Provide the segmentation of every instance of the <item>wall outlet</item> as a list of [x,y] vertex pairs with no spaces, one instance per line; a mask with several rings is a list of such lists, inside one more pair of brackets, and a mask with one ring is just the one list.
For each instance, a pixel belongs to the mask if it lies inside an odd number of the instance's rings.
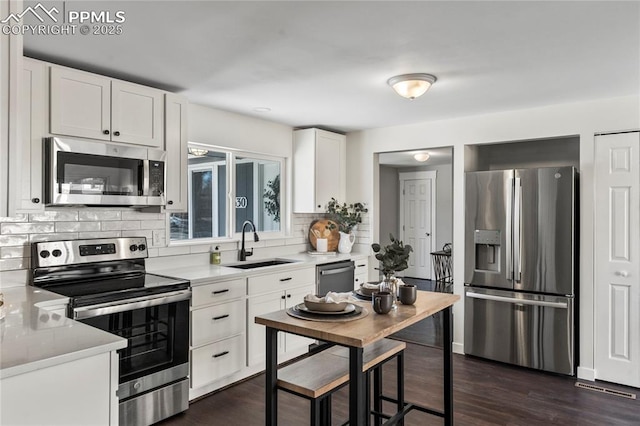
[[166,246],[166,242],[165,231],[163,230],[153,230],[152,233],[152,245],[155,247],[162,247]]

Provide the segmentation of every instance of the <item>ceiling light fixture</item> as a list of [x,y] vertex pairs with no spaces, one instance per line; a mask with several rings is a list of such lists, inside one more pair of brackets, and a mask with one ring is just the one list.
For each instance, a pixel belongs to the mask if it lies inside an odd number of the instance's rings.
[[430,74],[420,73],[413,74],[407,74],[391,77],[387,82],[395,91],[398,95],[412,100],[422,95],[427,92],[431,86],[437,79],[436,77]]
[[189,147],[188,150],[189,154],[200,157],[206,155],[209,151],[206,149],[197,148]]
[[414,159],[420,162],[426,162],[430,157],[430,155],[428,153],[424,152],[419,152],[415,154],[414,155]]

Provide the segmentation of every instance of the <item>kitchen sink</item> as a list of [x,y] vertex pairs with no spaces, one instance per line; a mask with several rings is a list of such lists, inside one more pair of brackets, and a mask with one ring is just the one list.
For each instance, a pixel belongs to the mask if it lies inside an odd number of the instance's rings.
[[296,262],[291,260],[277,259],[270,259],[272,260],[267,260],[248,263],[244,263],[231,265],[228,265],[228,267],[242,269],[252,269],[280,265],[292,263]]

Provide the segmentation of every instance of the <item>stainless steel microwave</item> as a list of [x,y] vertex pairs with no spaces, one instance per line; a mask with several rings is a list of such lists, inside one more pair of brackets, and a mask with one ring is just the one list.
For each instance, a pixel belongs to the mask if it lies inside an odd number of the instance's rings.
[[44,139],[45,155],[45,205],[146,206],[159,206],[165,204],[165,168],[166,152],[161,150],[66,138],[53,137]]

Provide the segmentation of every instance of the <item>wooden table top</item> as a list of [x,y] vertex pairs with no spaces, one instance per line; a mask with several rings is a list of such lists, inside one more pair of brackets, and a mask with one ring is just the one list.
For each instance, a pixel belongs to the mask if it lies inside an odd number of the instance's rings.
[[367,316],[358,320],[347,322],[322,322],[298,319],[290,316],[283,310],[255,317],[255,323],[264,325],[275,329],[321,340],[328,341],[347,346],[362,347],[388,336],[452,305],[460,299],[460,295],[436,292],[418,291],[415,305],[403,305],[398,302],[398,309],[392,311],[388,314],[376,314],[373,310],[369,301],[355,302],[367,308],[371,313]]

